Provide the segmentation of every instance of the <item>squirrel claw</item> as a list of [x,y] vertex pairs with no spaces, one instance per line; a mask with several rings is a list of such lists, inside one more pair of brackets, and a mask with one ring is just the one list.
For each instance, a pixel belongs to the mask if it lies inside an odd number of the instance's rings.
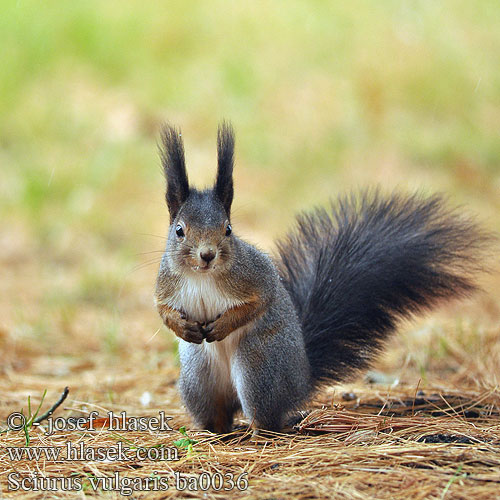
[[205,335],[205,339],[208,343],[216,341],[220,341],[224,340],[227,336],[228,334],[221,331],[211,331]]
[[204,334],[200,323],[192,321],[184,321],[184,329],[181,338],[186,341],[191,343],[200,344],[204,341]]
[[226,331],[226,326],[222,320],[220,320],[222,315],[218,315],[216,319],[201,326],[201,330],[203,333],[205,340],[209,343],[216,341],[221,341],[226,338],[230,331]]
[[214,327],[214,322],[210,322],[199,326],[201,326],[201,331],[202,331],[204,335],[206,335],[212,332]]

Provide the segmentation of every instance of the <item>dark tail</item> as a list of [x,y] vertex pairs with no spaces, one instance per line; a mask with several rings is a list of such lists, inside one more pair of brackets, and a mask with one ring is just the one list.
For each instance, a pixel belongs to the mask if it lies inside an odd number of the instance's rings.
[[300,317],[307,351],[316,383],[328,380],[341,380],[356,370],[367,367],[400,320],[429,309],[442,300],[470,295],[477,288],[474,278],[475,273],[481,269],[485,252],[492,237],[481,230],[473,221],[447,208],[441,196],[424,198],[419,195],[408,196],[393,194],[386,198],[377,191],[343,198],[332,204],[331,211],[321,208],[298,216],[295,229],[278,244],[281,276],[291,296]]

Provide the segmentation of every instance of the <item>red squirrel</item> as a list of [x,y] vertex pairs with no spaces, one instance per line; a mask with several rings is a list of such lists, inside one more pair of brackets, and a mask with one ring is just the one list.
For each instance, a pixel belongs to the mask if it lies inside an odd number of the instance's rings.
[[167,183],[166,200],[170,216],[166,249],[160,265],[156,286],[156,305],[164,323],[178,336],[181,367],[179,386],[180,393],[197,426],[218,433],[231,432],[235,412],[241,409],[255,429],[282,430],[287,418],[323,384],[341,381],[369,365],[401,320],[430,309],[442,300],[466,296],[476,289],[475,274],[479,269],[489,238],[476,224],[456,211],[449,209],[441,196],[406,195],[395,193],[385,196],[374,190],[340,198],[330,206],[299,215],[291,232],[277,244],[278,254],[275,259],[236,236],[231,223],[233,192],[234,134],[230,124],[224,123],[218,129],[218,168],[214,186],[203,191],[191,187],[187,177],[181,133],[175,127],[167,126],[163,129],[161,156]]

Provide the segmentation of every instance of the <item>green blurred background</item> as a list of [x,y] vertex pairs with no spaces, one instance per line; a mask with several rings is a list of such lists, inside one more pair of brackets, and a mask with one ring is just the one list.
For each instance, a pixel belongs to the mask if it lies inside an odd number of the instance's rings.
[[27,348],[53,357],[85,353],[129,354],[138,341],[154,364],[157,352],[170,349],[170,336],[154,335],[161,323],[152,305],[152,289],[168,220],[163,200],[164,187],[157,154],[158,129],[166,119],[182,127],[191,181],[202,185],[212,181],[215,167],[215,137],[217,124],[223,117],[232,121],[237,133],[236,197],[233,225],[237,233],[271,251],[273,238],[286,232],[295,211],[326,201],[338,192],[378,183],[385,187],[447,192],[454,202],[469,205],[491,229],[499,228],[500,184],[500,4],[496,1],[378,1],[172,2],[106,1],[38,2],[23,0],[1,2],[0,29],[1,64],[0,81],[0,273],[0,323],[5,339],[14,337],[19,353],[18,365],[29,367],[20,351]]

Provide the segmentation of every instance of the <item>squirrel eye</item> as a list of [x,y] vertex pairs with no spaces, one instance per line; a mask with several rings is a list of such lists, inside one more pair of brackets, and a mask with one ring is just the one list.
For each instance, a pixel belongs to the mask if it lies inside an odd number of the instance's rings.
[[226,230],[225,235],[228,236],[232,233],[232,228],[230,224],[228,224],[226,228]]
[[184,237],[185,234],[183,229],[181,225],[179,224],[178,224],[175,231],[177,236],[180,238]]

